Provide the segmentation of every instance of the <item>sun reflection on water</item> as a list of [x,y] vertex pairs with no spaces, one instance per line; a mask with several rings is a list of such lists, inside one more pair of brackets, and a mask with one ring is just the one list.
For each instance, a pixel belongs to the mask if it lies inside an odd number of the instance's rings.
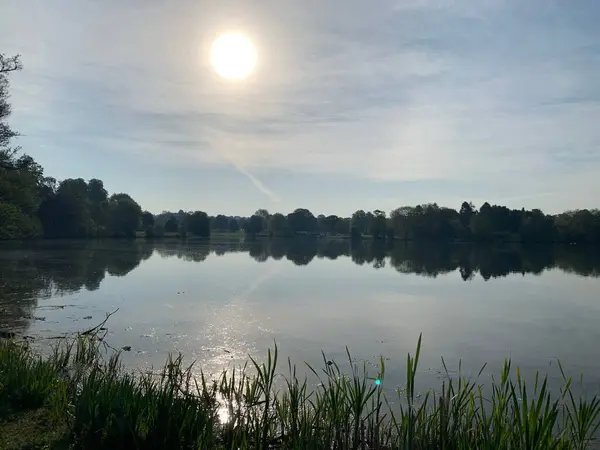
[[217,412],[218,417],[221,424],[226,424],[230,422],[231,418],[230,414],[229,409],[225,403],[226,402],[220,401],[219,402],[220,406],[218,407]]

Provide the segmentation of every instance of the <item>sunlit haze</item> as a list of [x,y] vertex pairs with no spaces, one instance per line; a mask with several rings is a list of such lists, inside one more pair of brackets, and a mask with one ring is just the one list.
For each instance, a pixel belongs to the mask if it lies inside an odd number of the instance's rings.
[[221,77],[232,80],[236,80],[243,79],[249,76],[255,67],[257,59],[256,49],[250,40],[241,33],[223,33],[212,44],[210,56],[211,63],[215,70]]
[[149,211],[201,210],[210,213],[249,215],[259,208],[287,213],[301,206],[315,213],[349,215],[357,209],[389,211],[399,206],[433,202],[458,209],[463,200],[545,210],[549,214],[569,209],[598,207],[600,187],[600,44],[600,2],[539,0],[381,0],[376,2],[335,0],[305,3],[297,0],[228,1],[178,0],[164,1],[5,0],[0,9],[0,50],[8,55],[21,54],[24,70],[11,75],[11,125],[22,134],[14,142],[43,166],[47,174],[59,178],[100,178],[110,192],[126,192]]

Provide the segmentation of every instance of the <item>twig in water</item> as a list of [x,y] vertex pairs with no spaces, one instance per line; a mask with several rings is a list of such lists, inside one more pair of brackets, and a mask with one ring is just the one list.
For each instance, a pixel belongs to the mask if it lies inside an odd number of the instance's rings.
[[82,336],[88,335],[93,333],[104,325],[112,315],[116,313],[119,309],[118,307],[116,310],[108,314],[107,315],[103,322],[102,322],[94,327],[87,330],[81,333]]

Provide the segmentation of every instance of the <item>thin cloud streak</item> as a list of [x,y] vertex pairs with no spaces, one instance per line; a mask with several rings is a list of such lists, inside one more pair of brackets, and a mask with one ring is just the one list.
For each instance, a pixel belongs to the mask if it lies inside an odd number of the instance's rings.
[[257,189],[271,199],[273,203],[278,203],[282,201],[282,198],[278,195],[265,186],[261,181],[241,166],[236,163],[232,161],[232,165],[241,173],[247,177]]
[[221,157],[230,163],[232,167],[236,168],[236,171],[248,178],[255,188],[260,192],[269,198],[272,202],[276,203],[280,203],[282,200],[282,198],[270,189],[260,180],[254,175],[247,170],[240,162],[236,161],[232,155],[228,155],[224,150],[218,150],[219,147],[216,148]]

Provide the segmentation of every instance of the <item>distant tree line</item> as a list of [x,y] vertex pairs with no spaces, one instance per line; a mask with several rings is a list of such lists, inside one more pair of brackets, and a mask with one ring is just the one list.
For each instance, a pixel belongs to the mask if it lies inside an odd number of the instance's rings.
[[510,209],[504,206],[492,205],[486,202],[478,210],[472,203],[464,201],[458,211],[451,208],[441,207],[434,203],[414,206],[403,206],[392,211],[388,217],[384,211],[378,210],[369,213],[359,209],[350,217],[328,216],[320,215],[316,217],[308,210],[300,208],[285,216],[279,212],[272,215],[262,208],[249,218],[241,218],[242,226],[246,233],[254,235],[285,236],[305,235],[328,236],[342,235],[357,239],[396,240],[417,241],[421,240],[440,241],[511,242],[545,242],[600,243],[600,211],[596,209],[569,211],[556,215],[546,215],[540,210]]
[[101,180],[68,179],[61,181],[45,176],[42,167],[29,155],[21,155],[18,148],[11,147],[11,139],[19,134],[6,123],[10,110],[7,74],[21,68],[19,57],[10,57],[0,54],[0,239],[23,239],[37,237],[60,238],[113,237],[134,237],[140,233],[149,238],[168,236],[189,236],[209,237],[212,232],[237,232],[243,229],[247,236],[348,236],[355,240],[370,238],[377,240],[418,240],[491,242],[495,241],[600,243],[600,213],[597,209],[570,211],[556,215],[546,215],[540,209],[521,210],[485,203],[477,209],[472,203],[465,201],[458,210],[431,204],[399,207],[387,215],[382,209],[369,212],[358,210],[350,217],[315,215],[307,209],[299,208],[286,215],[280,213],[270,214],[266,209],[260,209],[250,217],[234,217],[222,215],[211,217],[201,211],[154,214],[143,210],[135,200],[125,193],[108,194]]

